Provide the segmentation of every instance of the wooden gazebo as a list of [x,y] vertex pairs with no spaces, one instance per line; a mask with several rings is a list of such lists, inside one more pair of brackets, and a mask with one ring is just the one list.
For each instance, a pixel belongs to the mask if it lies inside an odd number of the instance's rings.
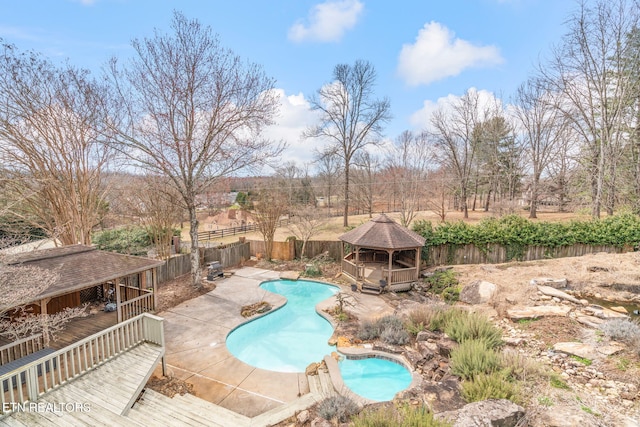
[[157,305],[157,267],[164,263],[161,261],[98,250],[94,247],[83,245],[67,246],[22,253],[11,256],[6,263],[10,265],[20,265],[37,267],[46,270],[55,270],[58,275],[57,280],[34,300],[29,302],[34,313],[53,314],[67,307],[74,307],[93,300],[106,298],[110,289],[114,292],[110,299],[116,304],[117,318],[118,323],[145,312],[154,312]]
[[342,273],[356,282],[359,286],[375,288],[388,285],[391,290],[409,289],[411,283],[418,280],[420,271],[421,253],[425,240],[422,236],[400,225],[384,214],[338,237],[342,242]]

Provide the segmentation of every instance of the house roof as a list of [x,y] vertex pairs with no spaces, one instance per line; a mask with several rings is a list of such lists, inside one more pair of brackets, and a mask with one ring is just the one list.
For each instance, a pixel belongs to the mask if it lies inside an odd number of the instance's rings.
[[355,246],[379,249],[408,249],[422,247],[425,242],[425,238],[414,232],[400,225],[384,214],[381,215],[358,227],[340,236],[339,239]]
[[84,245],[67,246],[16,254],[6,260],[9,265],[21,264],[25,266],[32,266],[48,270],[57,270],[59,275],[57,281],[40,295],[38,299],[58,296],[95,286],[112,280],[145,271],[163,264],[162,261],[98,250],[96,248]]

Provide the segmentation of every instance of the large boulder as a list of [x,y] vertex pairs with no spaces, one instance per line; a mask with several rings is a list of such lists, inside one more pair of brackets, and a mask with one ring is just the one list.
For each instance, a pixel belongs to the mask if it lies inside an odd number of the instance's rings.
[[532,427],[556,427],[573,426],[590,427],[600,425],[602,425],[594,419],[594,417],[578,407],[560,404],[558,404],[537,414],[528,424]]
[[467,285],[461,290],[459,298],[460,301],[468,304],[487,304],[495,294],[497,290],[497,286],[493,283],[482,280],[475,280]]
[[422,390],[423,394],[423,400],[428,406],[433,413],[438,413],[458,410],[466,405],[466,403],[460,392],[459,381],[455,378],[449,378],[443,381],[433,382],[428,382],[424,385]]
[[515,427],[525,414],[524,408],[506,399],[491,399],[483,401],[470,403],[460,409],[453,411],[449,411],[436,414],[436,418],[450,422],[455,427]]

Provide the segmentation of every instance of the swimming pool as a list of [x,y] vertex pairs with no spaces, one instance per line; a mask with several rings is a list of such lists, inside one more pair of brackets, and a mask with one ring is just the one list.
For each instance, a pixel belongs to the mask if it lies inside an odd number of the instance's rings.
[[[339,292],[339,287],[327,284],[303,280],[294,281],[286,280],[275,280],[261,283],[260,287],[265,290],[282,295],[288,299],[284,306],[261,317],[237,327],[227,336],[226,345],[230,352],[238,359],[254,367],[279,372],[304,372],[309,363],[318,362],[337,349],[326,344],[333,333],[333,326],[315,311],[315,305]],[[411,373],[403,366],[398,363],[378,358],[344,359],[339,362],[339,369],[345,385],[357,394],[368,399],[378,401],[391,400],[397,392],[408,387],[412,379]]]
[[303,372],[310,363],[319,362],[336,348],[326,344],[333,333],[333,326],[315,311],[315,305],[340,291],[338,287],[322,283],[303,280],[292,281],[288,280],[276,280],[262,283],[261,288],[274,293],[282,295],[287,298],[287,303],[282,307],[235,329],[227,336],[226,345],[230,352],[238,359],[252,366],[278,372]]
[[396,393],[407,388],[411,383],[412,379],[412,375],[405,367],[398,363],[375,357],[363,359],[344,359],[339,362],[339,366],[344,384],[355,393],[370,400],[379,401],[385,401],[392,400]]

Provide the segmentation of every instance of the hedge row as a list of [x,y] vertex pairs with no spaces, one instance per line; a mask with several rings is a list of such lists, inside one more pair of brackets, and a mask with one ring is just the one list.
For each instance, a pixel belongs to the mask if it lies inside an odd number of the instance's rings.
[[498,218],[486,218],[474,226],[461,221],[440,223],[434,227],[430,221],[420,220],[414,223],[413,230],[426,239],[425,246],[434,246],[447,244],[460,245],[473,244],[477,246],[496,244],[507,246],[543,246],[551,248],[577,244],[623,246],[637,246],[640,242],[640,217],[632,214],[623,214],[604,218],[585,221],[555,222],[534,222],[516,215],[511,215]]

